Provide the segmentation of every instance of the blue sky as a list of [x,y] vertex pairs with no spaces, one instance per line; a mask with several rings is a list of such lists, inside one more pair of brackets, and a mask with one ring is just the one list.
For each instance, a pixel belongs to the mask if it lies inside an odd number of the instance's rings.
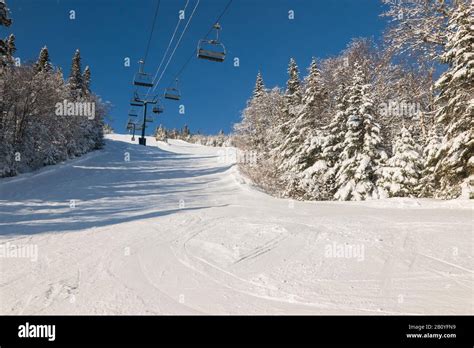
[[[238,120],[254,85],[256,73],[261,69],[267,87],[285,86],[287,65],[290,57],[295,57],[301,72],[305,73],[312,57],[325,58],[338,54],[353,37],[380,37],[386,22],[378,16],[384,8],[379,0],[234,0],[221,22],[222,27],[221,38],[229,53],[225,63],[215,63],[194,58],[181,76],[180,85],[183,97],[180,102],[164,101],[165,112],[149,130],[149,134],[159,122],[168,127],[182,127],[186,122],[194,132],[217,133],[221,128],[227,133]],[[24,62],[35,60],[42,46],[47,45],[54,65],[62,67],[67,77],[75,48],[80,48],[84,66],[89,65],[92,72],[92,89],[105,100],[114,104],[110,112],[116,132],[124,133],[130,98],[134,89],[131,82],[139,60],[144,54],[157,0],[7,0],[14,23],[10,28],[0,27],[2,37],[12,32],[16,35],[17,55]],[[187,31],[157,90],[161,93],[195,48],[198,40],[205,34],[226,5],[227,0],[201,0]],[[183,8],[186,0],[162,0],[145,68],[150,74],[156,71],[176,24],[179,9]],[[190,0],[187,12],[188,17],[197,0]],[[124,57],[130,57],[132,67],[124,67]],[[240,68],[233,67],[233,57],[240,58]],[[182,103],[186,109],[185,115],[180,115],[177,108]],[[294,10],[295,20],[288,20],[288,10]],[[76,11],[76,20],[69,19],[69,10]]]

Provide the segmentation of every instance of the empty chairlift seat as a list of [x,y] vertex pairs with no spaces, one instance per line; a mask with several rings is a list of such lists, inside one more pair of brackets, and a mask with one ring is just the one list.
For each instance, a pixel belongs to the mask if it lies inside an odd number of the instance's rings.
[[131,108],[128,113],[128,116],[131,117],[138,117],[138,113],[136,109],[135,108]]
[[134,97],[133,97],[130,102],[130,105],[133,106],[143,106],[143,103],[140,101],[136,101],[138,100]]
[[139,96],[137,92],[136,91],[131,99],[130,104],[132,106],[139,106],[139,107],[143,106],[143,102]]
[[166,98],[164,99],[176,100],[180,100],[181,98],[180,92],[178,86],[178,80],[176,79],[175,87],[172,87],[166,88],[164,97]]
[[134,81],[134,85],[138,86],[147,87],[153,87],[152,76],[142,72],[138,72],[135,74]]
[[152,111],[154,112],[152,113],[159,114],[164,112],[164,111],[163,107],[162,107],[158,105],[154,107],[153,107]]
[[178,100],[182,99],[181,98],[181,94],[179,92],[178,88],[172,87],[173,88],[169,88],[165,89],[165,99]]
[[133,130],[135,128],[136,130],[136,124],[130,121],[127,123],[127,130]]
[[219,31],[221,28],[217,22],[213,27],[216,31],[216,39],[209,40],[205,39],[200,40],[198,44],[197,54],[198,58],[212,61],[217,62],[222,62],[225,60],[226,52],[225,46],[219,41]]
[[135,74],[133,83],[137,86],[146,87],[153,87],[153,80],[152,76],[144,72],[143,69],[144,61],[140,59],[139,64],[139,71]]
[[175,100],[180,100],[181,97],[178,90],[174,88],[168,88],[167,90],[166,88],[165,97],[166,99]]

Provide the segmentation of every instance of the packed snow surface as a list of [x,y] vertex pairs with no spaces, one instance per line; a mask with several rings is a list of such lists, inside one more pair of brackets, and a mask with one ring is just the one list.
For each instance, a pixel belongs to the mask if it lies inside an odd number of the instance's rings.
[[469,201],[443,201],[407,199],[393,199],[359,202],[299,202],[271,197],[253,188],[227,156],[221,156],[224,150],[170,140],[168,144],[148,138],[148,147],[139,146],[124,135],[110,135],[104,149],[75,160],[14,178],[0,180],[0,314],[473,314],[473,204]]

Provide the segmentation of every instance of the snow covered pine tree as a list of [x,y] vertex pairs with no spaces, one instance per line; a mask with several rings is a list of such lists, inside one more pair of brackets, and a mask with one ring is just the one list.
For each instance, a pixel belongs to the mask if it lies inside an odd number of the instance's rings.
[[386,154],[381,148],[380,127],[374,119],[375,112],[369,89],[371,85],[366,83],[364,74],[361,66],[356,62],[352,84],[349,89],[347,116],[347,132],[346,132],[341,155],[340,162],[336,164],[336,186],[337,190],[334,197],[338,200],[363,200],[369,198],[378,198],[378,190],[375,184],[377,180],[376,173],[379,164],[382,159],[386,158]]
[[389,197],[415,197],[417,188],[419,187],[419,183],[421,171],[421,161],[419,152],[410,132],[407,128],[403,127],[393,146],[393,156],[388,159],[386,166],[380,168],[381,176],[378,185],[384,189]]
[[442,128],[444,135],[441,146],[436,156],[436,164],[433,173],[437,189],[436,196],[440,198],[455,198],[461,195],[468,197],[473,195],[474,167],[474,52],[474,19],[473,6],[463,1],[458,1],[456,6],[452,11],[448,29],[446,50],[441,59],[450,66],[448,70],[440,77],[435,86],[439,90],[439,94],[435,102],[437,107],[437,121]]

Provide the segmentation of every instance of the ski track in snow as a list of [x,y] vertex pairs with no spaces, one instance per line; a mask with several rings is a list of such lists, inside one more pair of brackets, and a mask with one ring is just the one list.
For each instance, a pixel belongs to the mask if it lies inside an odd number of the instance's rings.
[[[30,245],[38,247],[38,259],[0,257],[0,314],[474,314],[473,204],[469,201],[438,202],[433,200],[399,199],[364,202],[295,202],[292,209],[288,200],[273,198],[253,188],[233,164],[220,162],[219,150],[175,140],[168,144],[149,138],[147,147],[132,144],[128,135],[109,135],[105,149],[61,165],[48,167],[38,172],[0,181],[0,242],[21,246]],[[363,246],[363,257],[329,257],[325,252],[332,246],[347,245]],[[130,155],[130,162],[124,160],[127,151]],[[72,199],[76,207],[69,207]]]

